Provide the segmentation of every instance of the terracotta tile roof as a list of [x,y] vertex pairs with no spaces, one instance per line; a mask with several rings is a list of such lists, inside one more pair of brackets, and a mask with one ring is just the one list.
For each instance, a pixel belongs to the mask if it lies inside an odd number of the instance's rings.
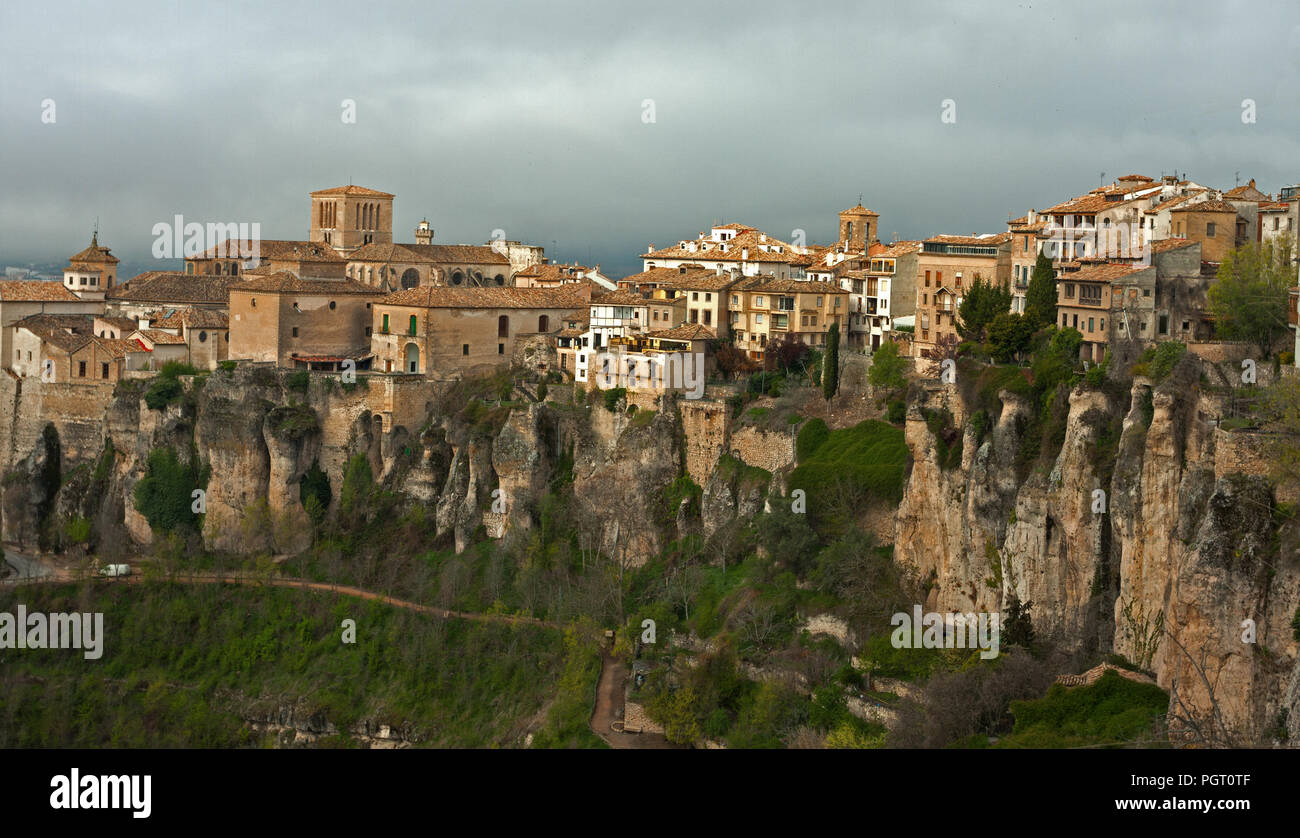
[[1185,247],[1191,246],[1198,243],[1184,238],[1169,238],[1151,242],[1149,248],[1152,253],[1160,253]]
[[1259,205],[1259,212],[1286,212],[1289,208],[1289,204],[1285,202],[1278,202],[1262,201]]
[[489,264],[510,265],[507,255],[492,247],[472,245],[404,244],[399,246],[422,257],[421,261],[442,264]]
[[347,262],[428,262],[427,258],[400,244],[388,243],[376,243],[372,242],[364,245],[351,253],[347,258]]
[[136,341],[129,339],[113,339],[96,337],[92,340],[114,359],[124,358],[130,352],[152,351]]
[[393,194],[359,186],[352,185],[335,187],[316,191],[310,193],[311,196],[348,195],[367,196],[389,198],[395,197]]
[[29,280],[0,280],[0,302],[8,301],[13,302],[23,301],[34,302],[42,301],[47,302],[56,301],[77,302],[81,300],[59,281]]
[[1227,202],[1222,200],[1212,200],[1198,203],[1173,209],[1172,212],[1199,212],[1236,213],[1236,208]]
[[287,271],[253,275],[251,272],[248,279],[238,280],[230,287],[231,291],[270,293],[327,295],[359,295],[380,296],[382,292],[375,288],[351,279],[303,279]]
[[887,245],[873,246],[869,251],[869,258],[898,258],[903,256],[920,252],[922,245],[921,241],[901,240]]
[[644,337],[679,340],[711,340],[716,339],[716,334],[712,328],[699,324],[682,324],[670,329],[647,332]]
[[859,203],[859,204],[845,211],[846,214],[852,214],[860,216],[865,216],[869,215],[874,216],[880,215],[866,208]]
[[1010,241],[1012,237],[1010,231],[1001,233],[972,236],[936,235],[924,240],[924,243],[935,243],[974,246],[995,246]]
[[138,327],[137,321],[133,318],[117,316],[96,316],[96,320],[119,329],[132,330]]
[[19,319],[13,323],[13,328],[25,328],[34,334],[41,335],[47,332],[56,332],[81,334],[88,337],[92,334],[94,316],[87,314],[54,314],[42,313],[32,315]]
[[[661,258],[682,259],[692,259],[711,262],[726,261],[743,261],[747,250],[749,262],[767,262],[790,263],[797,257],[802,256],[793,245],[762,233],[752,227],[737,224],[733,225],[720,225],[717,229],[734,229],[738,231],[734,237],[725,242],[715,242],[706,236],[702,239],[684,240],[676,245],[646,254],[640,254],[638,258],[647,259]],[[782,252],[774,251],[778,246]]]
[[577,328],[566,328],[561,330],[557,333],[557,337],[579,337],[588,330],[584,327]]
[[229,328],[229,315],[219,311],[186,307],[169,312],[166,316],[159,319],[150,321],[151,328],[162,329],[175,329],[179,330],[183,327],[194,328],[224,329]]
[[229,288],[240,284],[243,280],[239,276],[221,275],[194,275],[172,272],[150,271],[139,274],[121,285],[108,289],[107,299],[140,302],[184,304],[227,304]]
[[185,340],[182,336],[151,328],[136,330],[133,334],[143,335],[155,344],[170,345],[177,345],[184,344]]
[[627,291],[613,291],[600,294],[593,294],[590,299],[589,305],[640,306],[648,305],[650,301],[640,295]]
[[536,281],[558,283],[580,279],[587,273],[594,269],[583,265],[548,264],[537,264],[517,272],[516,277],[525,277]]
[[119,263],[119,259],[111,255],[110,248],[99,246],[93,242],[92,245],[86,248],[70,258],[68,262],[73,263],[85,262],[115,264]]
[[657,267],[622,278],[619,283],[644,284],[652,284],[658,287],[683,290],[722,290],[736,282],[740,278],[726,273],[718,274],[714,269],[686,268],[684,273],[677,267]]
[[1150,266],[1110,263],[1104,264],[1089,264],[1082,267],[1076,272],[1070,275],[1070,281],[1099,282],[1110,282],[1141,271],[1151,270]]
[[1175,206],[1199,195],[1203,195],[1207,190],[1202,189],[1198,190],[1194,190],[1188,194],[1173,197],[1157,204],[1146,211],[1147,214],[1157,213]]
[[242,259],[241,252],[252,252],[255,247],[259,257],[263,259],[310,261],[317,262],[341,262],[345,261],[331,246],[322,242],[312,242],[308,241],[262,239],[255,242],[247,240],[226,240],[206,250],[194,259],[203,260],[218,258],[227,258]]
[[468,287],[422,286],[386,295],[380,304],[429,308],[507,308],[530,309],[562,309],[571,310],[576,306],[585,304],[588,298],[586,286],[575,283],[555,288]]
[[1130,174],[1117,178],[1117,181],[1122,182],[1128,181],[1129,182],[1137,181],[1148,182],[1154,182],[1152,177],[1138,174]]

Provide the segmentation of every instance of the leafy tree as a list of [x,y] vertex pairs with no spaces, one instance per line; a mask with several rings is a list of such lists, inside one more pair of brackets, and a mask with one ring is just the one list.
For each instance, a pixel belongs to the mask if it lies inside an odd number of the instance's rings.
[[759,370],[760,365],[749,357],[746,352],[729,343],[723,343],[715,350],[715,357],[719,370],[732,377],[749,374]]
[[1007,608],[1007,613],[1000,632],[1000,640],[1003,646],[1017,645],[1029,649],[1035,640],[1035,633],[1030,615],[1032,602],[1023,602],[1012,592]]
[[839,340],[839,332],[838,323],[833,323],[827,333],[827,346],[822,365],[822,381],[824,398],[829,401],[835,394],[838,388],[839,360],[838,356]]
[[868,372],[868,380],[872,386],[884,389],[891,394],[897,392],[906,386],[905,370],[907,362],[899,353],[899,345],[893,341],[886,341],[873,353],[871,366]]
[[1050,258],[1039,252],[1026,293],[1025,316],[1033,326],[1032,331],[1056,323],[1057,293],[1055,275]]
[[1252,243],[1230,251],[1220,265],[1216,281],[1208,290],[1209,309],[1216,319],[1216,332],[1220,338],[1252,342],[1258,347],[1262,356],[1267,356],[1276,342],[1289,328],[1287,313],[1288,291],[1296,282],[1292,242],[1284,239],[1260,243]]
[[373,487],[373,475],[368,459],[364,453],[357,453],[348,462],[345,472],[340,497],[341,514],[350,522],[364,520],[365,506]]
[[993,354],[996,361],[1004,363],[1017,359],[1030,348],[1035,330],[1034,323],[1027,316],[1016,313],[1002,312],[995,317],[988,327],[988,338],[993,347]]
[[812,349],[799,338],[788,332],[778,341],[768,343],[765,350],[765,357],[771,359],[771,363],[787,374],[801,372],[806,368]]
[[962,338],[981,343],[985,341],[988,327],[998,315],[1009,311],[1012,299],[1012,292],[1004,285],[998,285],[984,280],[977,273],[972,284],[966,291],[958,308],[957,329]]

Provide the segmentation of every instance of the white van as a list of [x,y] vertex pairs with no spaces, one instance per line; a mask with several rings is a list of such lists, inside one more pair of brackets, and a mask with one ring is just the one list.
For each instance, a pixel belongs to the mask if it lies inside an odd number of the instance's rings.
[[103,567],[100,571],[101,575],[109,577],[113,577],[126,576],[130,575],[131,569],[129,564],[110,564]]

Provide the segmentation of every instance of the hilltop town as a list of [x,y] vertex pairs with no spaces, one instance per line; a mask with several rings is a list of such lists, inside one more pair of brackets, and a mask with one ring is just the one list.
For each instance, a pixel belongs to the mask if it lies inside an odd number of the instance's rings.
[[[57,280],[0,280],[0,468],[0,532],[15,571],[6,585],[80,584],[109,598],[128,568],[132,595],[106,604],[143,648],[241,649],[253,668],[223,670],[217,701],[198,710],[211,744],[540,745],[749,747],[1094,746],[1116,735],[1132,745],[1283,746],[1300,740],[1300,523],[1300,426],[1295,249],[1300,186],[1215,188],[1178,175],[1133,175],[973,233],[883,241],[880,213],[859,203],[836,214],[836,240],[820,245],[729,221],[640,252],[640,272],[612,277],[598,265],[552,263],[541,246],[497,237],[481,245],[441,244],[425,219],[407,244],[393,240],[394,194],[352,184],[310,192],[306,238],[264,239],[237,225],[167,225],[159,247],[181,255],[184,269],[119,276],[119,260],[95,232]],[[450,636],[437,631],[370,670],[310,633],[333,633],[324,595],[353,603],[383,599],[388,637],[429,614],[462,625]],[[0,727],[2,742],[101,745],[110,735],[71,724],[72,705],[56,704],[37,725]],[[232,624],[215,633],[205,583],[266,586],[218,595],[272,625],[254,650]],[[1078,727],[1028,723],[1082,694],[1114,698]],[[178,743],[135,723],[124,709],[105,716],[115,741]],[[25,714],[42,704],[31,685],[54,676],[34,668],[12,685]],[[929,618],[959,616],[957,631],[923,633]],[[439,668],[413,650],[432,646],[458,666]],[[145,699],[104,682],[126,709]],[[166,598],[171,620],[144,620]],[[429,692],[420,679],[463,679]]]

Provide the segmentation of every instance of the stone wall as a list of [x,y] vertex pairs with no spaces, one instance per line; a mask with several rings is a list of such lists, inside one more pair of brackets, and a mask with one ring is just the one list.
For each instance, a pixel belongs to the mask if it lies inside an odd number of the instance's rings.
[[696,483],[704,485],[721,455],[728,451],[728,406],[723,402],[704,399],[700,400],[679,400],[678,405],[681,412],[685,441],[685,456],[687,472]]
[[730,436],[730,449],[745,463],[775,473],[793,464],[795,453],[795,435],[789,432],[769,431],[751,427],[742,427],[734,430]]
[[111,382],[67,383],[46,383],[37,378],[16,379],[7,374],[0,377],[0,443],[3,447],[1,467],[7,468],[31,452],[47,423],[52,423],[58,431],[65,467],[93,459],[102,451],[105,410],[112,397],[114,386]]
[[[1214,432],[1214,471],[1216,480],[1234,474],[1271,478],[1275,461],[1273,449],[1280,437],[1276,433],[1245,429],[1231,430],[1216,428]],[[1300,486],[1285,484],[1276,486],[1275,497],[1280,503],[1296,503],[1300,498]]]

